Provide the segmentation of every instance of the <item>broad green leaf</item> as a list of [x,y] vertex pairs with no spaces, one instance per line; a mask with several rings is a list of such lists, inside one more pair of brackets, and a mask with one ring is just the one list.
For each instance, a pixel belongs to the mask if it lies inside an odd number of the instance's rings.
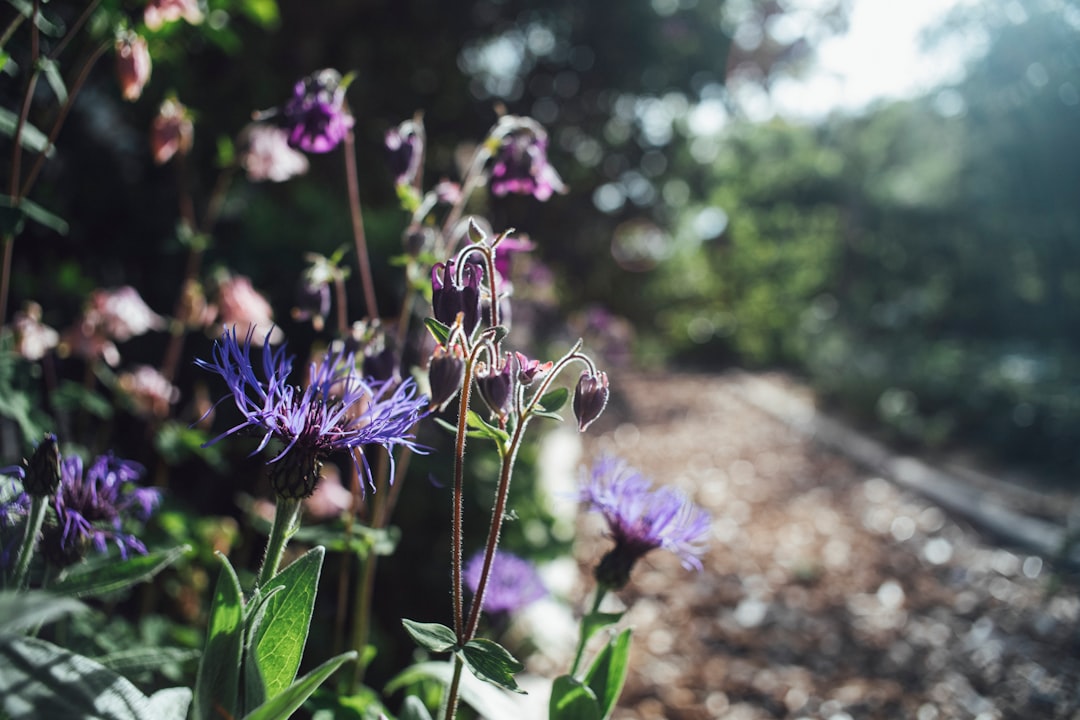
[[136,555],[123,560],[105,557],[84,563],[73,568],[58,581],[49,587],[49,591],[74,597],[96,597],[120,591],[149,580],[162,570],[173,564],[185,554],[191,551],[191,546],[183,545],[167,550],[151,552],[145,555]]
[[[46,135],[40,129],[25,121],[20,134],[20,143],[25,149],[35,152],[41,152],[48,148],[45,156],[50,157],[54,154],[55,150],[49,143]],[[18,115],[0,106],[0,132],[10,138],[14,138],[18,122]]]
[[612,711],[624,685],[629,667],[629,653],[631,642],[631,630],[627,627],[614,638],[600,651],[587,672],[585,680],[597,699],[601,713],[601,718],[607,718]]
[[450,334],[450,328],[432,317],[428,317],[424,319],[425,325],[436,341],[440,344],[445,346]]
[[235,717],[238,700],[243,638],[243,620],[244,616],[243,597],[238,578],[227,558],[218,553],[223,567],[215,588],[207,632],[207,638],[196,679],[194,716],[196,720],[218,720],[223,717]]
[[402,624],[418,645],[432,652],[447,652],[457,647],[457,636],[451,628],[438,623],[422,623],[402,618]]
[[405,697],[401,712],[399,714],[399,720],[432,720],[431,716],[427,708],[419,698],[413,695]]
[[344,523],[330,523],[326,524],[302,526],[293,536],[293,541],[315,545],[321,545],[331,552],[349,552],[364,560],[370,555],[388,556],[393,554],[400,539],[400,529],[395,527],[385,528],[372,528],[354,522],[350,530],[345,528]]
[[505,450],[509,442],[510,437],[507,432],[486,422],[476,411],[469,410],[467,414],[467,425],[478,435],[495,441],[501,450]]
[[524,670],[524,665],[510,654],[506,649],[493,641],[483,638],[478,638],[468,642],[461,651],[467,666],[478,678],[516,693],[525,694],[513,678],[514,673]]
[[[470,673],[462,673],[460,687],[460,700],[472,708],[484,718],[517,718],[524,714],[514,701],[514,696],[508,695],[495,686],[478,679]],[[397,675],[385,686],[384,691],[387,696],[401,689],[427,681],[433,680],[448,688],[453,672],[453,662],[437,661],[427,661],[410,666]]]
[[293,714],[321,684],[337,670],[344,662],[355,659],[358,654],[354,651],[349,651],[328,660],[292,684],[285,690],[245,716],[243,720],[289,720]]
[[621,620],[623,613],[615,613],[593,612],[586,615],[582,618],[582,631],[586,643],[598,631],[603,628],[615,624]]
[[266,612],[250,644],[250,652],[262,676],[267,698],[272,698],[286,689],[294,680],[301,661],[308,634],[325,552],[323,547],[315,547],[287,567],[270,581],[273,586],[283,585],[284,589],[271,597],[266,604]]
[[92,658],[117,674],[131,674],[151,670],[157,670],[167,665],[182,663],[195,659],[201,655],[200,651],[188,648],[164,647],[142,647],[133,649],[117,651]]
[[62,235],[66,235],[69,228],[67,222],[46,210],[32,201],[23,198],[16,204],[11,196],[0,195],[0,207],[3,211],[2,227],[6,230],[9,225],[14,225],[17,233],[20,224],[18,218],[21,216],[32,220]]
[[148,697],[129,681],[95,661],[36,638],[0,635],[0,713],[11,720],[38,720],[44,718],[61,718],[73,720],[185,720],[191,700],[191,691],[186,688],[172,688]]
[[35,630],[41,626],[70,615],[87,611],[89,608],[82,603],[69,597],[56,596],[49,592],[33,590],[25,592],[8,591],[0,593],[0,635],[11,635]]
[[595,694],[591,688],[570,675],[558,676],[553,682],[549,704],[549,720],[601,720],[602,716],[600,707]]
[[545,393],[538,402],[545,412],[555,413],[563,407],[569,398],[569,390],[564,387],[560,387]]
[[44,74],[49,85],[61,104],[66,103],[68,98],[67,90],[60,71],[58,63],[54,60],[46,58],[39,61],[41,69]]

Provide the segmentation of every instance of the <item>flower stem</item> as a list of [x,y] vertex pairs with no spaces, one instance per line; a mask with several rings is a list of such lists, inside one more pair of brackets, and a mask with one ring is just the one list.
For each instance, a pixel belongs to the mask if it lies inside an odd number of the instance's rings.
[[298,520],[301,503],[301,499],[277,497],[275,515],[262,566],[260,570],[257,582],[257,587],[265,587],[276,575],[283,556],[288,539],[293,535],[298,527]]
[[463,667],[463,657],[459,654],[454,654],[454,669],[451,683],[448,692],[444,697],[443,703],[445,708],[445,713],[439,713],[447,720],[453,720],[456,714],[458,695]]
[[586,633],[586,619],[598,612],[601,603],[607,592],[607,587],[601,584],[598,584],[592,606],[590,610],[582,619],[581,628],[581,632],[574,659],[569,672],[570,676],[576,676],[584,651],[586,645],[589,638]]
[[32,558],[37,538],[42,527],[49,498],[48,496],[32,496],[31,503],[23,540],[18,553],[13,581],[13,585],[16,590],[21,590],[25,588],[30,562]]
[[344,142],[349,205],[357,254],[357,260],[362,283],[367,314],[370,319],[374,320],[380,318],[377,306],[369,257],[363,224],[355,152],[355,143],[353,134],[350,129],[346,135]]

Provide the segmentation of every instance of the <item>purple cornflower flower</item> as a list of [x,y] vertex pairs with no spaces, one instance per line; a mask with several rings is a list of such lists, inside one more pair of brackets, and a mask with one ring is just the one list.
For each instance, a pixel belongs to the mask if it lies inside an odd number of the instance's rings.
[[602,559],[595,572],[598,582],[617,590],[628,582],[631,570],[636,561],[654,548],[666,548],[680,558],[685,568],[701,570],[702,566],[699,556],[704,552],[706,539],[710,528],[710,519],[707,513],[674,488],[664,487],[653,489],[651,481],[620,459],[606,455],[595,463],[580,492],[580,499],[588,503],[591,509],[601,512],[607,522],[615,547]]
[[[483,609],[489,613],[513,613],[548,594],[533,564],[509,552],[496,551],[491,566],[483,601]],[[474,595],[479,585],[485,554],[481,551],[472,557],[464,569],[464,581]]]
[[526,128],[508,133],[502,140],[502,144],[496,152],[490,180],[492,192],[499,197],[509,193],[531,195],[542,202],[548,199],[556,192],[564,192],[565,186],[555,169],[547,161],[547,136],[539,129]]
[[253,455],[276,440],[284,447],[269,460],[271,482],[280,498],[303,498],[313,494],[324,459],[334,451],[347,451],[355,465],[371,481],[370,471],[362,446],[377,443],[389,451],[398,444],[420,452],[425,449],[414,442],[413,425],[426,414],[428,398],[418,393],[411,377],[398,384],[365,382],[356,370],[354,353],[328,350],[319,363],[311,363],[309,383],[304,388],[288,384],[294,358],[286,355],[284,345],[276,350],[263,346],[262,379],[258,377],[251,357],[252,331],[240,344],[235,329],[228,331],[214,344],[212,361],[196,360],[198,366],[223,376],[230,391],[220,402],[231,396],[245,419],[206,444],[212,444],[227,436],[249,430],[264,435]]
[[288,132],[288,142],[290,146],[311,153],[325,153],[331,151],[344,139],[355,121],[345,106],[345,84],[340,73],[332,69],[323,69],[297,82],[294,88],[293,96],[283,108],[284,126]]

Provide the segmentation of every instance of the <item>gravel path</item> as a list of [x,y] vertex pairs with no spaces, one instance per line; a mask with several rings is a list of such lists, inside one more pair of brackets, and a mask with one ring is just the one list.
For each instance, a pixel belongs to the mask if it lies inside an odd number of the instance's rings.
[[[609,410],[585,439],[585,460],[612,449],[651,478],[683,488],[713,515],[713,540],[702,574],[686,572],[669,553],[652,553],[636,568],[632,583],[620,596],[631,606],[625,620],[636,629],[631,673],[614,720],[665,718],[672,720],[787,718],[863,719],[868,718],[1080,718],[1080,594],[1075,578],[1058,573],[1049,558],[993,543],[966,521],[866,470],[742,399],[738,376],[626,376],[612,379],[613,397]],[[595,554],[583,549],[582,557],[599,557],[604,541],[599,538]]]

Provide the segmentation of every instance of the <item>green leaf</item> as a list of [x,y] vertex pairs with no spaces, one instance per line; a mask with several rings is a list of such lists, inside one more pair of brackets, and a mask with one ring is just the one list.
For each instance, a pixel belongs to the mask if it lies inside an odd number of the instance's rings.
[[421,700],[413,694],[405,698],[401,711],[399,714],[399,720],[432,720],[431,716],[427,708]]
[[538,402],[545,412],[554,413],[561,409],[565,404],[569,397],[569,390],[564,387],[559,387],[544,394]]
[[58,386],[52,395],[52,403],[56,409],[71,412],[85,412],[94,417],[103,420],[112,419],[115,409],[114,404],[100,393],[88,387],[83,383],[70,380],[63,380]]
[[615,637],[599,652],[586,674],[585,680],[598,700],[602,718],[607,718],[612,711],[625,683],[629,666],[629,653],[631,641],[631,630],[627,627]]
[[623,613],[615,613],[593,612],[586,615],[582,618],[582,630],[586,642],[598,631],[603,628],[615,624],[621,620]]
[[509,444],[510,437],[507,432],[486,422],[476,411],[469,410],[467,414],[467,426],[473,429],[477,436],[488,438],[494,441],[503,449]]
[[3,218],[0,222],[5,230],[13,223],[17,228],[22,226],[18,219],[20,215],[36,222],[62,235],[66,235],[69,229],[68,224],[62,219],[46,210],[32,201],[23,198],[16,204],[11,196],[0,195],[0,207],[3,211]]
[[422,623],[402,618],[402,624],[418,645],[432,652],[440,653],[449,651],[457,647],[457,636],[451,628],[438,623]]
[[48,83],[61,104],[66,103],[68,98],[67,90],[59,69],[58,63],[54,60],[46,58],[39,61],[42,71],[45,76]]
[[260,706],[245,716],[243,720],[289,720],[294,712],[303,704],[312,693],[346,661],[355,659],[358,654],[354,651],[350,651],[330,659],[290,685],[287,689]]
[[[523,713],[511,697],[493,685],[478,679],[470,673],[463,673],[460,679],[460,699],[484,718],[519,718]],[[410,666],[397,675],[385,686],[384,691],[387,696],[401,689],[418,684],[424,681],[435,681],[448,688],[453,674],[453,662],[437,661],[427,661]]]
[[[20,135],[20,143],[25,149],[35,152],[41,152],[48,148],[45,156],[50,157],[55,153],[55,148],[49,144],[47,136],[40,130],[28,122],[24,122]],[[10,138],[14,138],[18,123],[18,115],[0,106],[0,132]]]
[[468,641],[462,650],[462,654],[469,669],[480,679],[499,686],[516,693],[525,694],[513,678],[514,673],[524,670],[524,665],[499,644],[484,638]]
[[167,665],[183,663],[199,657],[202,652],[189,648],[163,647],[142,647],[118,651],[92,658],[117,674],[132,674],[147,671],[155,671]]
[[241,5],[241,11],[250,19],[264,27],[268,27],[276,25],[280,18],[278,5],[276,0],[245,0]]
[[243,623],[244,613],[242,592],[235,572],[225,556],[219,554],[223,567],[215,588],[207,632],[207,638],[196,679],[194,716],[196,720],[218,720],[223,717],[234,717],[239,699],[239,685],[243,638]]
[[284,585],[284,590],[275,594],[267,601],[266,614],[250,644],[250,652],[262,676],[267,698],[272,698],[287,689],[296,677],[307,639],[325,552],[323,547],[315,547],[287,567],[270,581],[271,586]]
[[[39,10],[35,18],[35,24],[42,33],[54,37],[58,37],[63,34],[64,28],[45,17],[44,13]],[[32,3],[27,0],[7,0],[20,14],[29,19],[34,12]]]
[[432,317],[428,317],[424,319],[425,325],[436,341],[440,344],[445,346],[450,336],[450,328]]
[[558,676],[553,682],[549,704],[549,720],[601,720],[602,716],[600,707],[595,694],[591,688],[570,675]]
[[82,603],[69,597],[60,597],[44,591],[31,590],[26,592],[16,592],[10,591],[0,592],[0,635],[12,635],[35,630],[41,626],[67,616],[87,611],[89,608]]
[[330,552],[349,552],[364,560],[373,553],[380,556],[388,556],[393,554],[400,539],[401,533],[399,528],[373,528],[354,523],[348,531],[343,523],[330,523],[318,525],[307,525],[300,528],[293,536],[293,541],[314,545],[322,545]]
[[95,661],[36,638],[11,636],[0,637],[0,711],[11,720],[36,720],[42,718],[62,718],[74,720],[184,720],[191,702],[191,691],[186,688],[172,688],[148,697],[129,681]]
[[167,567],[173,564],[185,554],[191,551],[191,546],[183,545],[171,549],[133,556],[123,560],[105,557],[76,566],[48,589],[53,592],[74,597],[97,597],[127,589],[136,584],[147,581]]

